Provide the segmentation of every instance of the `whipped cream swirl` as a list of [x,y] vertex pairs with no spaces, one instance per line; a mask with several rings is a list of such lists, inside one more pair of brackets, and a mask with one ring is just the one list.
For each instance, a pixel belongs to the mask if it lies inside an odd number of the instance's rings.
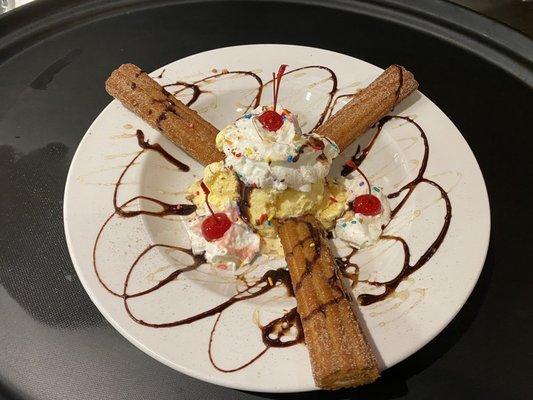
[[296,115],[280,107],[276,108],[283,118],[283,125],[274,132],[265,129],[258,118],[264,111],[273,109],[272,107],[260,106],[225,128],[217,136],[217,147],[226,154],[225,165],[233,169],[245,185],[263,188],[273,188],[280,191],[290,188],[305,192],[310,191],[311,185],[325,178],[329,172],[332,160],[339,154],[339,149],[334,142],[315,134],[302,134]]
[[[383,231],[383,227],[387,225],[391,218],[391,209],[387,197],[383,194],[383,190],[380,186],[371,185],[371,194],[375,196],[380,200],[382,208],[379,214],[370,216],[348,210],[343,217],[337,220],[334,231],[336,237],[341,239],[358,249],[365,248],[375,244],[379,239]],[[368,185],[362,175],[355,171],[344,179],[344,184],[347,190],[348,196],[348,201],[351,202],[359,195],[363,195],[368,193]]]
[[193,254],[205,254],[206,261],[215,267],[224,270],[236,271],[240,267],[251,262],[257,256],[260,246],[260,239],[258,235],[252,231],[244,221],[240,218],[236,204],[229,204],[224,211],[228,216],[232,222],[231,226],[224,234],[221,238],[213,241],[207,241],[202,234],[201,227],[202,223],[210,214],[206,205],[205,210],[201,210],[188,220],[186,225],[189,235]]

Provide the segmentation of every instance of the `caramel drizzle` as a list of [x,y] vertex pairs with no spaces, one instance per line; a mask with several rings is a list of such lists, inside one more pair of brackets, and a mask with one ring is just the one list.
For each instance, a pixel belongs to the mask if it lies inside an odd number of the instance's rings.
[[[248,366],[265,354],[271,348],[280,348],[289,347],[304,342],[303,329],[300,318],[295,307],[280,317],[273,320],[265,326],[261,328],[262,339],[265,346],[259,353],[243,364],[235,368],[225,369],[218,366],[215,361],[212,352],[212,348],[213,338],[216,328],[221,316],[220,312],[216,319],[212,331],[211,329],[208,351],[211,364],[218,370],[226,373],[235,372]],[[294,338],[283,341],[282,339],[288,336],[293,327],[297,330]],[[277,336],[274,338],[270,337],[273,335]]]
[[[143,253],[134,263],[130,269],[125,280],[123,292],[121,296],[124,300],[124,304],[127,312],[134,321],[142,325],[154,328],[169,328],[192,323],[211,316],[219,314],[231,306],[239,302],[260,296],[268,292],[279,283],[285,285],[289,282],[288,278],[288,271],[283,268],[268,271],[258,280],[254,283],[247,285],[246,289],[240,291],[225,301],[212,308],[189,317],[173,321],[161,323],[154,323],[145,321],[135,316],[130,308],[127,299],[149,293],[160,288],[172,280],[165,279],[153,287],[145,291],[131,295],[127,294],[127,288],[131,274],[141,258],[150,249],[146,249]],[[187,270],[197,269],[201,264],[195,263],[193,268],[189,266]],[[177,248],[179,251],[184,249]]]
[[[295,307],[282,316],[272,321],[262,328],[262,340],[267,347],[280,347],[278,348],[288,347],[303,342],[304,338],[303,334],[303,330],[299,316],[297,312],[297,308]],[[297,331],[296,338],[285,341],[281,340],[288,335],[293,327],[295,327]],[[270,337],[274,335],[276,337]]]

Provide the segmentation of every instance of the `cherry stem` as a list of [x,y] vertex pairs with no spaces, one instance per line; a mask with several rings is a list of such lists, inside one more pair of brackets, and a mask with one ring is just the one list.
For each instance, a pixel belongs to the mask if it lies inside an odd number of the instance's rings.
[[210,205],[208,199],[210,192],[210,191],[206,184],[202,181],[200,184],[201,187],[205,194],[205,201],[208,208],[212,215],[214,216],[215,214]]
[[285,64],[281,64],[276,75],[273,74],[274,97],[274,111],[276,111],[277,102],[279,93],[279,89],[282,77],[284,75],[287,65]]
[[274,107],[274,111],[276,111],[276,104],[277,100],[276,89],[276,77],[274,71],[272,74],[273,79],[272,77],[273,86],[272,84],[273,89],[273,93]]
[[368,190],[368,194],[371,195],[371,187],[368,179],[367,176],[363,173],[359,167],[356,167],[356,171],[358,171],[362,176],[366,182]]

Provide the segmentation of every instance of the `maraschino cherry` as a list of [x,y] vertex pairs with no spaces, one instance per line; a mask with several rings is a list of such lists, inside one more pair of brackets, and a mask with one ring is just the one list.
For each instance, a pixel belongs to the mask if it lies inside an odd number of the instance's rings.
[[210,191],[203,181],[200,185],[206,196],[206,204],[208,208],[212,215],[206,218],[202,223],[201,227],[202,233],[205,239],[210,242],[220,239],[231,226],[232,224],[228,216],[224,213],[214,213],[208,201],[208,197],[210,193]]
[[353,209],[355,213],[359,213],[368,216],[374,216],[379,214],[382,210],[382,206],[379,198],[371,194],[365,194],[356,197],[353,203]]
[[279,68],[277,74],[273,74],[273,78],[272,82],[273,86],[273,95],[274,105],[273,110],[268,110],[262,113],[258,118],[261,123],[265,129],[269,131],[274,132],[281,128],[283,124],[283,117],[276,112],[277,101],[278,97],[281,79],[284,74],[287,65],[283,64]]
[[261,123],[265,129],[269,131],[274,132],[278,130],[283,124],[283,120],[282,116],[275,111],[271,110],[267,110],[261,114],[258,118]]

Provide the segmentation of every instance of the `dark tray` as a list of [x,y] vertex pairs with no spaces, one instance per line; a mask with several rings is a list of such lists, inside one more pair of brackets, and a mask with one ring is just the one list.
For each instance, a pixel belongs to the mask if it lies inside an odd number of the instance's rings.
[[[49,0],[36,2],[0,18],[0,313],[0,397],[32,399],[252,399],[256,398],[365,399],[451,399],[528,398],[531,392],[531,272],[532,246],[530,201],[525,191],[533,179],[531,166],[533,85],[533,42],[505,26],[443,1],[292,1],[288,2],[110,1]],[[291,43],[325,48],[355,56],[380,66],[398,62],[414,70],[424,92],[450,116],[472,147],[487,180],[493,215],[492,240],[484,270],[471,299],[444,332],[410,358],[385,372],[379,382],[367,387],[330,393],[271,395],[241,392],[204,383],[169,369],[136,349],[111,328],[92,304],[75,275],[65,243],[62,219],[63,188],[70,160],[87,127],[109,101],[102,84],[111,70],[126,60],[149,70],[185,56],[213,48],[246,43]]]

